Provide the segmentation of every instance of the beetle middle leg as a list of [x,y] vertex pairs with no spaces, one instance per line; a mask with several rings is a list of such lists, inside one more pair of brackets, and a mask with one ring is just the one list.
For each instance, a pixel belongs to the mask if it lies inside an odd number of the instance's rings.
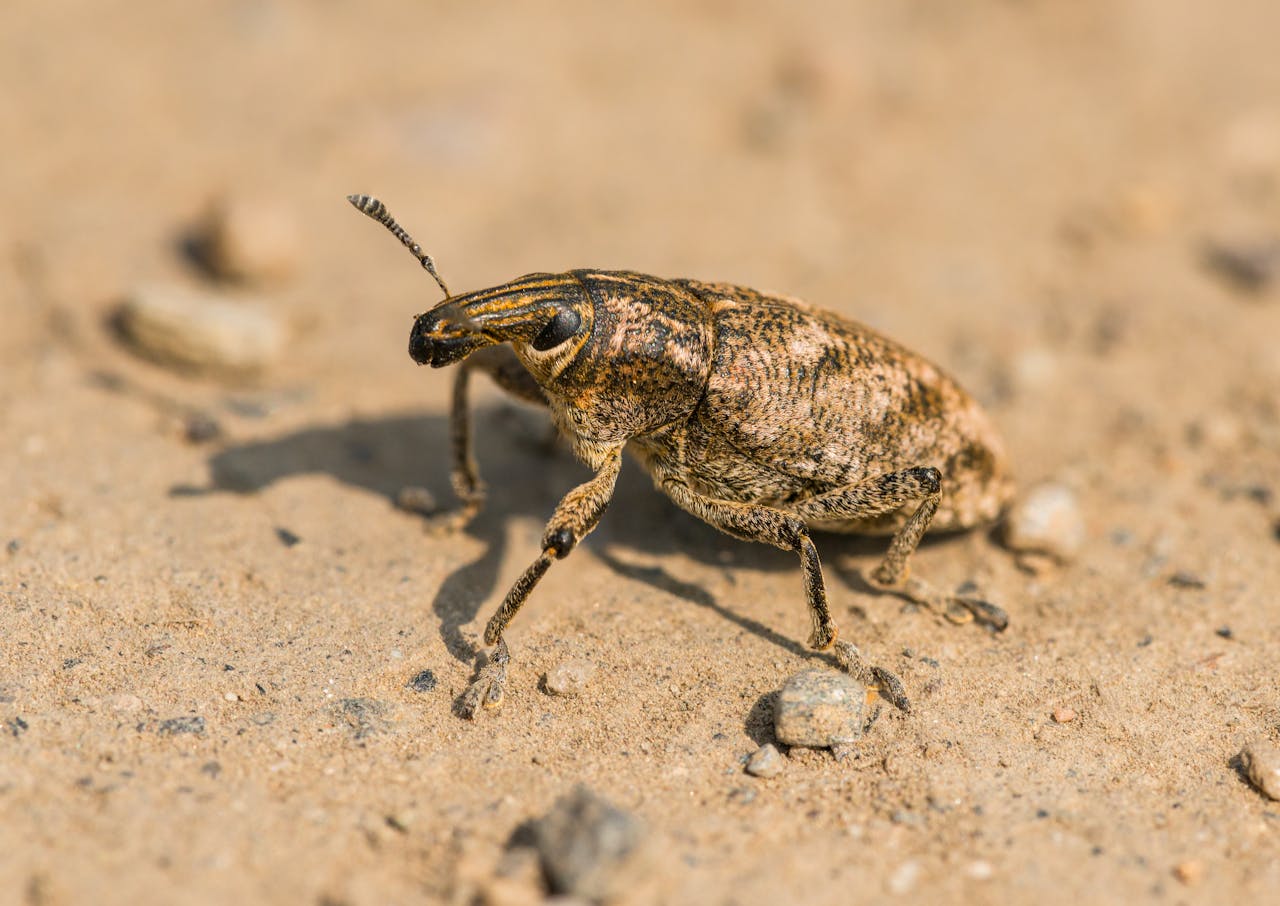
[[892,513],[916,500],[921,503],[893,537],[885,557],[866,579],[873,587],[895,594],[939,612],[955,622],[967,622],[975,618],[1000,631],[1008,625],[1008,617],[1001,608],[976,598],[941,593],[924,581],[910,575],[909,561],[937,511],[941,498],[941,473],[934,467],[916,467],[882,475],[797,502],[790,507],[800,518],[817,523],[864,521]]
[[830,613],[820,559],[803,518],[770,506],[713,499],[696,493],[684,482],[668,477],[661,484],[662,489],[677,505],[724,532],[743,539],[767,543],[799,554],[804,577],[806,596],[812,623],[809,646],[817,650],[832,648],[839,666],[865,684],[878,688],[883,696],[903,711],[910,711],[910,703],[899,679],[888,670],[865,662],[855,645],[837,638],[838,629]]
[[452,393],[450,420],[450,436],[452,455],[451,483],[460,502],[460,506],[429,521],[429,527],[442,534],[457,531],[469,524],[483,506],[486,496],[486,487],[480,478],[472,449],[472,421],[469,403],[469,378],[472,371],[483,371],[500,387],[519,399],[546,407],[547,401],[538,384],[523,366],[509,346],[499,345],[479,349],[463,361],[455,376]]
[[621,466],[621,447],[608,452],[594,477],[571,490],[560,502],[544,530],[540,554],[516,582],[486,626],[484,637],[485,646],[496,646],[492,655],[478,662],[476,676],[459,701],[459,709],[465,717],[474,717],[481,707],[490,708],[499,706],[502,700],[510,654],[502,634],[553,561],[567,556],[582,538],[595,528],[611,500]]

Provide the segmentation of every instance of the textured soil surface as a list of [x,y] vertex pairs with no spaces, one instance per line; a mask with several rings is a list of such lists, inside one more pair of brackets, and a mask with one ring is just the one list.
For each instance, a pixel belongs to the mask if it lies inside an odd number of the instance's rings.
[[[508,842],[580,783],[643,825],[644,850],[615,879],[614,899],[633,903],[1094,902],[1266,902],[1280,887],[1280,807],[1247,782],[1236,757],[1245,744],[1280,741],[1280,7],[1270,0],[1153,0],[696,3],[101,2],[8,2],[0,12],[0,128],[7,174],[0,254],[0,903],[539,903],[543,880]],[[416,368],[404,351],[413,316],[438,300],[439,291],[393,240],[346,205],[350,191],[381,196],[459,291],[569,267],[621,268],[773,288],[864,321],[939,362],[985,403],[1004,435],[1022,488],[1050,480],[1074,492],[1087,532],[1070,563],[1016,556],[989,530],[927,542],[914,572],[950,589],[971,581],[1012,617],[999,636],[869,592],[855,577],[884,551],[884,541],[818,537],[841,634],[901,677],[916,706],[909,716],[885,710],[848,757],[783,746],[782,772],[766,779],[744,773],[744,759],[773,738],[772,695],[795,671],[831,663],[803,649],[809,626],[795,557],[724,536],[675,509],[630,461],[600,529],[546,577],[508,634],[514,659],[505,707],[472,723],[455,716],[485,619],[530,560],[558,498],[588,474],[563,447],[548,452],[546,419],[476,380],[477,456],[491,501],[466,532],[441,540],[393,502],[401,487],[419,484],[448,504],[448,373]],[[119,303],[148,284],[253,296],[289,330],[289,343],[253,378],[183,372],[138,357],[118,337]],[[229,288],[199,266],[197,225],[215,199],[274,206],[297,221],[299,245],[277,252],[291,276]],[[576,698],[548,695],[540,678],[569,661],[593,677]]]

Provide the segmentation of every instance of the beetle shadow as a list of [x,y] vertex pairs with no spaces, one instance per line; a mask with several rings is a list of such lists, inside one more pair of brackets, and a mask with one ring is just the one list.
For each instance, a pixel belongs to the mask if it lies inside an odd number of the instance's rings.
[[[383,496],[390,506],[404,486],[423,486],[446,507],[456,501],[449,483],[450,444],[448,418],[442,415],[400,414],[303,429],[275,439],[222,447],[209,458],[209,483],[205,486],[178,485],[169,490],[174,498],[216,493],[254,494],[280,480],[303,474],[327,474],[339,482]],[[444,577],[431,604],[444,646],[455,659],[470,663],[478,649],[461,629],[474,621],[481,606],[495,594],[507,548],[507,524],[514,515],[545,521],[566,491],[591,475],[562,447],[553,451],[544,414],[509,404],[477,407],[472,417],[479,471],[490,490],[486,505],[463,532],[484,544],[483,554]],[[615,549],[631,549],[658,556],[677,552],[720,569],[796,570],[797,601],[802,602],[801,582],[794,554],[730,538],[679,509],[656,490],[642,471],[631,464],[623,469],[611,508],[615,518],[605,518],[587,544],[606,566],[618,574],[711,610],[758,636],[796,654],[811,654],[799,642],[724,606],[701,586],[678,579],[661,567],[634,565],[617,556]],[[840,564],[850,556],[882,556],[885,540],[828,534],[821,542],[830,553],[827,570],[861,592],[861,583]],[[431,543],[447,543],[428,534]]]

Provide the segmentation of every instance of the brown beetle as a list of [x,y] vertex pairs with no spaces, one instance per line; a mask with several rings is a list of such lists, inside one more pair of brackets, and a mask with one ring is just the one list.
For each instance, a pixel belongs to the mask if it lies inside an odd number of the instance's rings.
[[928,361],[862,325],[802,303],[736,286],[613,271],[577,270],[561,274],[531,274],[493,288],[451,297],[430,259],[374,198],[350,195],[353,206],[391,229],[435,278],[447,298],[414,321],[408,350],[415,361],[437,367],[460,363],[452,403],[453,483],[462,503],[449,525],[460,527],[479,510],[485,495],[471,454],[467,385],[469,372],[478,368],[520,399],[546,406],[556,426],[596,476],[567,493],[546,525],[540,554],[513,586],[485,629],[484,644],[495,647],[460,702],[467,716],[501,703],[509,656],[502,633],[553,561],[564,557],[597,525],[613,494],[625,447],[631,450],[661,491],[680,507],[726,533],[798,553],[813,627],[808,643],[815,650],[833,649],[838,663],[905,711],[911,706],[895,675],[863,661],[854,645],[838,639],[811,530],[892,535],[887,555],[867,579],[871,584],[959,619],[977,618],[998,630],[1008,624],[1003,610],[980,600],[942,594],[909,574],[908,560],[927,529],[964,530],[995,520],[1013,493],[1002,446],[986,415],[966,392]]

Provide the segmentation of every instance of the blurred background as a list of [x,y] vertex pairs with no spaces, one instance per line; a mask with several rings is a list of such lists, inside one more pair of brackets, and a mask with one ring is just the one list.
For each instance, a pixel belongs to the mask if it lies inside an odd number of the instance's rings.
[[[1028,666],[986,688],[992,702],[1070,672],[1083,689],[1105,658],[1112,638],[1161,622],[1171,569],[1234,582],[1218,603],[1275,644],[1254,580],[1274,559],[1280,520],[1280,6],[1272,0],[902,0],[898,2],[438,2],[317,0],[12,0],[0,6],[0,140],[5,162],[0,244],[0,522],[7,536],[8,627],[0,705],[33,726],[0,789],[16,847],[37,824],[50,830],[8,868],[29,902],[84,901],[101,852],[128,836],[120,864],[142,865],[171,903],[184,870],[208,888],[227,865],[242,872],[223,892],[305,890],[317,902],[382,902],[391,892],[460,891],[447,831],[477,819],[489,866],[507,830],[533,808],[485,785],[443,691],[468,676],[471,626],[525,561],[545,515],[581,472],[565,458],[532,474],[525,449],[508,449],[496,396],[482,385],[482,465],[503,506],[458,546],[433,545],[385,504],[401,482],[417,480],[448,500],[443,434],[449,376],[417,369],[404,352],[413,316],[439,299],[438,289],[389,235],[347,205],[349,192],[377,195],[432,256],[453,291],[483,288],[528,272],[599,266],[739,283],[790,294],[872,324],[952,370],[995,414],[1025,484],[1052,477],[1078,493],[1094,547],[1071,581],[1040,587],[981,542],[929,552],[936,571],[993,585],[1031,640],[1093,626],[1074,667]],[[360,823],[369,788],[406,789],[396,747],[309,761],[280,727],[311,726],[305,696],[280,694],[281,723],[230,742],[236,706],[199,664],[257,664],[264,677],[292,656],[295,673],[357,688],[366,676],[397,702],[409,665],[440,673],[439,703],[401,702],[413,738],[442,746],[429,826],[401,836]],[[730,546],[682,518],[632,476],[622,492],[636,523],[606,520],[599,535],[684,578],[635,587],[707,633],[735,625],[659,590],[701,588],[742,609],[716,563],[765,564],[756,619],[798,639],[803,626],[790,559]],[[788,889],[789,869],[770,873],[722,797],[707,812],[661,777],[647,793],[594,741],[570,753],[577,771],[651,818],[688,828],[682,867],[718,898],[744,891],[729,879],[752,865],[760,893]],[[199,811],[170,813],[160,792],[80,800],[76,778],[129,770],[171,791],[193,783],[195,763],[222,763],[243,787],[207,800],[231,811],[252,787],[247,815],[202,831]],[[613,568],[580,554],[578,572],[556,573],[523,642],[532,659],[574,607],[560,599],[630,588]],[[1132,858],[1056,885],[1065,898],[1109,878],[1110,890],[1149,895],[1196,831],[1220,841],[1227,818],[1216,815],[1159,844],[1157,883]],[[185,766],[136,723],[190,712],[210,721]],[[533,726],[489,724],[505,780],[523,780]],[[1079,814],[1142,829],[1165,793],[1125,805],[1086,796]],[[635,656],[685,664],[676,642],[625,608]],[[925,643],[1000,675],[982,645],[916,618]],[[186,650],[191,660],[144,657],[68,673],[108,639],[121,651]],[[934,894],[956,897],[944,840],[917,847]],[[1204,751],[1235,739],[1184,712],[1181,735]],[[1032,748],[1009,757],[1053,799],[1060,773],[1037,775]],[[1190,628],[1161,662],[1168,671],[1202,653]],[[804,809],[779,809],[773,838],[796,841]],[[871,635],[885,652],[906,643],[886,610]],[[1189,755],[1152,744],[1144,754],[1172,775]],[[1011,891],[1046,890],[1045,875],[1009,867]],[[1092,743],[1104,754],[1133,716],[1120,711]],[[264,779],[254,768],[289,751],[297,772]],[[271,839],[272,856],[221,849],[229,839]],[[977,753],[994,731],[986,724],[952,731]],[[1027,866],[1052,849],[1032,834],[1012,864]],[[304,636],[321,649],[265,649],[263,641]],[[814,835],[867,817],[810,817]],[[912,832],[881,818],[889,852]],[[1203,858],[1257,851],[1233,837]],[[365,778],[322,795],[335,769]],[[879,864],[864,866],[876,891],[893,880]],[[57,866],[78,852],[84,887]],[[87,600],[52,629],[41,618]],[[581,720],[629,720],[623,706]],[[1205,681],[1187,695],[1220,705]],[[1275,704],[1239,719],[1260,728]],[[691,774],[714,787],[721,765]],[[531,784],[541,808],[554,786]],[[1222,621],[1197,610],[1188,627]]]

